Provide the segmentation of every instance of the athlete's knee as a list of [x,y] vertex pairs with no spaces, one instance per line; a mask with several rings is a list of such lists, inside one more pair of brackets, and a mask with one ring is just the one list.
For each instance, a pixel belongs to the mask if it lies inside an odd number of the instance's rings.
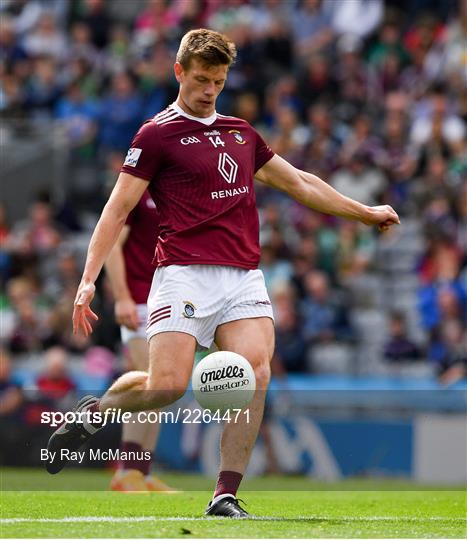
[[146,387],[148,377],[148,373],[144,371],[132,371],[126,373],[116,380],[108,392],[112,394],[117,393],[124,392],[130,390],[144,390]]
[[263,360],[255,364],[253,367],[256,379],[256,387],[259,389],[265,389],[269,384],[271,376],[271,371],[269,359],[265,358]]
[[149,377],[146,384],[147,390],[151,393],[156,391],[160,399],[162,398],[167,405],[172,403],[184,396],[187,387],[187,383],[179,378],[176,373],[168,373],[162,374],[156,377]]

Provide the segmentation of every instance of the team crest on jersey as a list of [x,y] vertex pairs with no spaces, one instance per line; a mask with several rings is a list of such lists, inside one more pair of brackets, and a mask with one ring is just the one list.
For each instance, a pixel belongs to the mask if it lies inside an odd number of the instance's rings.
[[142,152],[142,148],[130,148],[126,156],[124,163],[124,165],[135,167],[137,164],[140,156]]
[[188,301],[184,301],[184,310],[183,314],[186,318],[190,318],[194,316],[195,312],[195,307],[192,303]]
[[229,133],[233,134],[236,143],[241,144],[241,145],[246,144],[247,141],[243,139],[242,135],[241,135],[240,131],[236,130],[229,130]]

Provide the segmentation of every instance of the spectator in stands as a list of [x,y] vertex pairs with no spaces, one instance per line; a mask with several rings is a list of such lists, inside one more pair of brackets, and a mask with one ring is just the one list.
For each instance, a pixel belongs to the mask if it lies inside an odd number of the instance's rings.
[[76,254],[72,247],[64,243],[62,243],[57,251],[53,266],[43,283],[43,291],[52,301],[73,293],[76,286],[76,279],[79,279],[81,271]]
[[51,57],[42,56],[34,58],[33,67],[33,72],[25,91],[24,105],[33,112],[34,117],[41,119],[45,119],[51,116],[53,110],[60,97],[63,87],[59,77],[56,61]]
[[70,30],[70,43],[67,51],[68,60],[76,59],[78,58],[83,59],[91,66],[95,68],[99,68],[100,56],[98,49],[92,42],[91,30],[88,24],[82,21],[77,21],[72,26]]
[[374,164],[381,149],[381,142],[378,137],[372,129],[372,120],[368,115],[364,114],[357,115],[352,123],[352,130],[349,134],[344,143],[341,152],[341,160],[345,165],[353,156],[357,154],[361,157],[365,157],[369,164]]
[[109,33],[111,25],[111,19],[107,13],[106,2],[103,0],[84,0],[80,5],[79,20],[88,26],[90,30],[93,44],[99,49],[103,49],[107,45]]
[[387,193],[389,200],[388,202],[396,207],[400,210],[407,212],[414,209],[411,197],[412,177],[416,167],[416,161],[408,149],[408,131],[407,118],[402,114],[395,112],[391,112],[386,115],[384,126],[383,137],[381,147],[376,157],[376,161],[379,166],[383,170],[389,181],[389,185]]
[[120,24],[113,24],[110,31],[110,38],[108,43],[104,50],[103,55],[100,60],[106,71],[112,74],[116,74],[124,70],[127,65],[127,60],[130,54],[135,54],[134,46],[133,49],[130,40],[130,36],[127,26]]
[[302,167],[306,170],[313,170],[318,175],[325,178],[337,167],[337,160],[342,142],[342,137],[335,125],[333,125],[333,120],[329,110],[325,103],[319,102],[308,109],[308,128],[310,132],[308,142],[305,146],[301,160],[303,163]]
[[[14,258],[18,273],[23,273],[31,275],[35,275],[36,268],[41,273],[46,274],[46,268],[61,240],[61,233],[55,223],[53,217],[53,208],[48,194],[44,192],[37,195],[36,199],[31,205],[28,211],[29,216],[26,220],[16,223],[12,230],[8,244],[8,248]],[[35,268],[29,266],[30,262],[36,260],[40,264]]]
[[388,185],[385,177],[381,170],[371,167],[370,168],[368,155],[361,152],[355,152],[350,155],[346,166],[339,169],[330,177],[329,181],[331,185],[345,195],[355,199],[365,204],[372,205],[378,204],[385,188]]
[[448,163],[445,157],[439,153],[426,156],[425,166],[418,180],[413,183],[412,192],[412,196],[416,203],[417,208],[423,213],[432,200],[437,197],[445,198],[449,201],[453,201],[455,197],[454,187],[449,180],[447,167]]
[[467,62],[465,58],[465,41],[467,38],[467,4],[464,0],[459,0],[458,4],[459,8],[459,17],[454,17],[446,29],[444,37],[444,53],[445,61],[442,67],[444,76],[447,76],[452,87],[457,89],[460,95],[463,91],[467,82]]
[[[458,197],[456,203],[456,210],[458,222],[457,239],[457,244],[462,252],[464,253],[464,268],[466,267],[467,251],[467,183],[463,183],[465,184],[460,188]],[[467,289],[467,282],[466,287]]]
[[[9,353],[5,348],[0,348],[0,421],[2,425],[5,420],[9,420],[17,421],[18,417],[24,398],[21,387],[15,380],[11,372],[11,358]],[[2,437],[7,431],[2,430]]]
[[[442,322],[444,314],[448,308],[448,313],[454,312],[459,314],[458,317],[464,325],[467,320],[466,316],[467,308],[467,293],[462,282],[458,278],[444,281],[437,282],[421,287],[419,291],[419,310],[422,322],[426,329],[431,330],[437,327]],[[447,261],[444,267],[451,266],[451,261]]]
[[305,279],[306,275],[314,269],[315,259],[309,257],[303,253],[296,253],[292,260],[292,274],[290,282],[294,289],[295,295],[299,302],[303,300],[306,296]]
[[322,0],[304,0],[299,9],[293,13],[291,26],[294,37],[296,52],[299,57],[306,58],[315,53],[320,51],[328,46],[332,40],[333,34],[331,27],[331,19],[324,9]]
[[426,71],[426,64],[428,51],[423,46],[419,46],[413,50],[411,56],[411,63],[404,68],[401,72],[400,81],[400,89],[408,96],[411,101],[418,101],[424,96],[432,82]]
[[336,107],[336,113],[337,117],[347,122],[356,117],[361,112],[370,96],[370,85],[369,70],[362,57],[363,41],[357,36],[353,34],[343,34],[336,43],[338,56],[336,70],[336,78],[338,83],[339,97]]
[[347,311],[335,291],[330,290],[328,277],[322,272],[313,270],[306,275],[305,280],[305,284],[307,295],[301,303],[300,312],[303,319],[303,328],[304,336],[309,344],[331,342],[334,340],[342,340],[349,339],[352,335],[350,324]]
[[375,243],[371,232],[358,226],[357,222],[347,222],[346,224],[341,223],[337,232],[337,244],[334,252],[335,262],[335,270],[334,271],[339,283],[346,284],[352,283],[352,280],[363,274],[369,267],[374,255],[375,247]]
[[431,340],[428,352],[429,359],[434,362],[440,381],[444,384],[451,384],[467,376],[467,335],[465,327],[460,320],[452,319],[453,320],[443,322],[441,326],[431,333]]
[[332,29],[338,34],[353,34],[363,38],[370,36],[376,29],[381,22],[383,15],[384,7],[383,0],[354,0],[350,2],[346,0],[325,0],[325,11],[330,14]]
[[275,317],[276,339],[275,358],[282,368],[287,372],[307,372],[306,357],[306,342],[304,338],[295,303],[295,295],[293,289],[284,282],[281,286],[275,287],[273,299]]
[[401,24],[393,18],[383,23],[379,29],[377,42],[371,47],[368,55],[368,59],[371,66],[381,66],[388,56],[396,55],[399,60],[401,66],[405,65],[409,62],[410,58],[408,53],[401,41]]
[[9,221],[6,206],[1,200],[0,202],[0,283],[3,287],[10,273],[11,261],[11,257],[8,249],[10,233],[11,233]]
[[5,15],[0,18],[0,60],[5,63],[5,67],[12,67],[17,63],[26,60],[28,56],[24,48],[16,37],[15,35],[13,19]]
[[420,280],[423,285],[440,284],[446,284],[454,282],[458,277],[462,263],[462,254],[452,238],[441,235],[433,235],[429,240],[427,249],[421,261],[418,269]]
[[143,118],[152,118],[156,112],[164,109],[166,105],[175,99],[173,80],[172,65],[169,60],[171,54],[162,46],[153,49],[152,53],[142,58],[137,67],[138,76],[140,77],[140,87],[144,94],[144,105]]
[[421,47],[427,50],[435,47],[441,43],[444,31],[444,27],[441,21],[437,18],[436,14],[428,12],[421,12],[412,26],[407,32],[404,37],[404,44],[406,48],[410,53],[419,47]]
[[271,137],[270,144],[274,151],[281,155],[291,163],[297,163],[302,152],[305,144],[308,138],[308,131],[299,121],[296,111],[291,106],[281,106],[276,111],[276,123]]
[[271,242],[262,245],[261,261],[260,265],[263,272],[267,287],[273,290],[278,285],[288,282],[291,272],[291,266],[289,262],[278,256],[278,248]]
[[252,92],[246,92],[239,95],[236,99],[234,108],[234,112],[235,116],[239,117],[246,120],[248,122],[253,125],[257,125],[260,119],[260,112],[259,101],[257,95]]
[[466,129],[465,122],[451,110],[451,104],[449,101],[447,91],[441,84],[433,86],[429,96],[429,108],[427,114],[417,118],[412,126],[410,137],[412,143],[419,153],[420,157],[427,156],[436,153],[441,153],[443,156],[460,153],[464,148],[464,144],[466,135]]
[[390,317],[389,324],[389,337],[384,346],[384,357],[391,362],[395,362],[412,361],[421,358],[422,352],[416,343],[411,340],[408,335],[407,325],[405,317],[402,312],[393,312]]
[[13,353],[29,353],[42,351],[49,337],[49,329],[47,323],[47,311],[38,305],[34,286],[31,281],[23,277],[18,277],[9,281],[7,288],[8,298],[13,311],[14,320],[11,332],[7,339],[7,343],[9,350]]
[[138,41],[149,44],[159,40],[163,40],[171,31],[175,30],[178,20],[176,12],[168,3],[155,0],[148,0],[146,9],[140,13],[135,22],[135,36]]
[[20,36],[21,36],[34,28],[42,12],[42,8],[38,0],[13,0],[13,1],[1,6],[2,10],[2,19],[4,13],[12,18],[15,32]]
[[74,395],[76,390],[76,386],[69,372],[67,352],[61,347],[55,346],[45,351],[44,355],[45,367],[43,371],[39,374],[36,380],[36,385],[38,393],[37,399],[48,403],[52,410],[66,410],[74,399]]
[[[78,82],[71,82],[67,88],[65,96],[59,101],[55,110],[55,117],[62,122],[65,128],[72,149],[80,148],[83,152],[85,147],[93,143],[97,132],[97,127],[98,109],[94,100],[84,95],[83,90]],[[92,152],[92,147],[88,150]]]
[[388,54],[383,60],[381,65],[374,71],[372,79],[372,88],[371,93],[374,99],[379,99],[379,96],[383,95],[384,96],[391,92],[398,91],[401,87],[402,82],[401,75],[401,64],[398,55],[394,54]]
[[111,90],[103,99],[100,114],[100,132],[101,143],[106,151],[126,151],[131,141],[131,134],[135,133],[142,120],[143,104],[141,96],[135,87],[134,81],[129,73],[121,73],[114,76],[112,80]]
[[24,41],[24,46],[27,53],[33,57],[39,57],[43,56],[52,58],[58,61],[63,59],[67,49],[67,45],[65,37],[57,26],[56,22],[55,13],[46,11],[41,14],[36,26],[33,31],[28,33]]
[[322,54],[313,54],[306,63],[305,70],[299,78],[299,82],[300,96],[304,103],[305,107],[312,105],[315,101],[320,100],[334,102],[338,94],[339,88],[328,57]]
[[293,63],[293,42],[287,18],[285,15],[277,13],[284,5],[287,10],[287,3],[283,3],[279,2],[274,8],[271,19],[268,26],[265,26],[260,46],[262,51],[262,59],[264,63],[263,69],[264,69],[266,78],[270,79],[277,74],[287,71]]
[[[10,121],[13,120],[24,120],[26,115],[24,106],[25,100],[24,91],[20,84],[19,78],[12,75],[6,75],[1,79],[0,86],[0,114],[4,117],[8,117]],[[14,126],[9,129],[6,125],[3,134],[7,137],[9,136],[9,132],[14,130]]]
[[2,439],[2,443],[0,446],[0,465],[12,465],[18,463],[18,450],[21,446],[21,442],[25,436],[22,419],[22,410],[24,399],[23,392],[21,386],[15,379],[11,372],[11,359],[9,353],[4,349],[0,347],[0,431]]

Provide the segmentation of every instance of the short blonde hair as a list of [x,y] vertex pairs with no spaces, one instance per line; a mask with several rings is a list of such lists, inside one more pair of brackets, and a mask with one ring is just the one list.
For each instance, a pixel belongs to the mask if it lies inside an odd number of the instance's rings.
[[222,34],[208,29],[198,29],[187,32],[182,38],[178,52],[175,60],[180,63],[184,69],[188,69],[192,59],[196,59],[206,66],[231,65],[235,60],[237,53],[235,44]]

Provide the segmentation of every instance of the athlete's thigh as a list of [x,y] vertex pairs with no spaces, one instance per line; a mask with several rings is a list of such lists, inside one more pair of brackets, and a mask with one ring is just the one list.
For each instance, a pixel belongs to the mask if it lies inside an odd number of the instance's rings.
[[196,348],[196,339],[191,335],[186,333],[174,331],[169,331],[156,334],[150,338],[149,345],[149,380],[168,379],[176,380],[180,385],[186,387],[191,376]]
[[135,337],[130,339],[127,343],[127,345],[130,357],[132,368],[141,371],[148,371],[149,351],[149,347],[147,341],[145,337]]
[[256,318],[240,319],[219,325],[216,331],[215,342],[220,350],[228,350],[240,354],[249,360],[254,368],[265,362],[270,362],[272,358],[274,350],[274,326],[272,320],[268,317],[258,317]]

